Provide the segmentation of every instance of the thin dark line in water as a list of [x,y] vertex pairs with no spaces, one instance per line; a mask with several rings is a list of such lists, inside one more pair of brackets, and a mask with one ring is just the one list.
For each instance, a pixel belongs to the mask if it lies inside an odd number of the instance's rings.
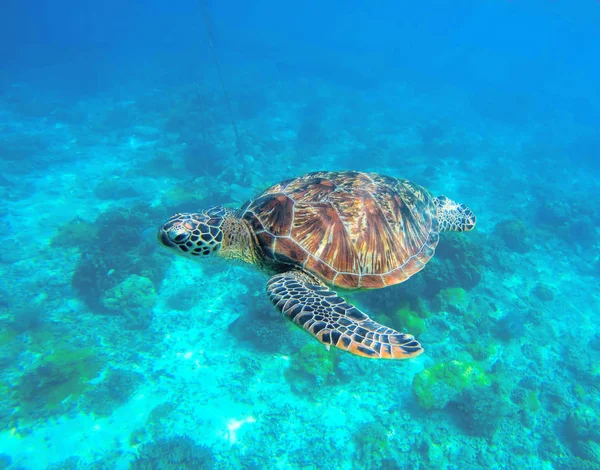
[[215,43],[212,25],[212,21],[209,15],[207,1],[205,0],[200,0],[199,2],[202,15],[204,20],[208,43],[222,89],[228,109],[229,115],[236,139],[236,147],[239,155],[242,155],[238,130],[235,120],[233,116],[229,94],[225,86],[222,73],[220,63],[215,47]]

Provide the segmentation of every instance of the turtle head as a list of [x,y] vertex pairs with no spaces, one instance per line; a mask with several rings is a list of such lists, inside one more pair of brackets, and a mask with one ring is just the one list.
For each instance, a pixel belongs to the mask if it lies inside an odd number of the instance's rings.
[[476,226],[476,218],[473,212],[468,207],[463,204],[460,204],[444,196],[437,196],[433,201],[436,208],[436,213],[439,224],[439,231],[459,231],[457,232],[471,231]]
[[212,254],[217,254],[222,246],[223,236],[222,225],[227,215],[227,209],[220,207],[215,207],[198,213],[178,213],[174,215],[159,229],[157,238],[160,244],[175,251],[179,254],[187,257],[196,258],[206,257]]

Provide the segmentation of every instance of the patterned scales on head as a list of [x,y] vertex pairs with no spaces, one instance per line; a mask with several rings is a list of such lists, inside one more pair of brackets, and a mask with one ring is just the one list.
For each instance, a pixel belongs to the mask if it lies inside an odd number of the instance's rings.
[[275,261],[299,265],[329,284],[343,288],[379,288],[399,283],[421,270],[433,255],[439,239],[434,198],[422,188],[408,181],[380,175],[355,172],[318,172],[274,185],[242,207],[242,217],[249,221],[266,255]]

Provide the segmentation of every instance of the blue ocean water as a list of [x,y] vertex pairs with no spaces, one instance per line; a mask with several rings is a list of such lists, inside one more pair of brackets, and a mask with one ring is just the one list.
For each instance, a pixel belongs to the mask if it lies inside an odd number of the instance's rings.
[[[0,9],[0,365],[0,469],[482,469],[600,469],[599,207],[600,145],[600,3],[593,1],[332,2],[216,1],[145,2],[4,0]],[[327,348],[280,315],[264,291],[270,275],[248,264],[218,260],[198,262],[175,256],[156,242],[157,229],[174,213],[196,211],[218,205],[236,209],[275,183],[318,170],[358,170],[407,179],[470,207],[477,216],[477,227],[469,233],[442,233],[434,258],[406,282],[379,290],[339,292],[377,322],[416,336],[426,352],[408,360],[374,360]]]

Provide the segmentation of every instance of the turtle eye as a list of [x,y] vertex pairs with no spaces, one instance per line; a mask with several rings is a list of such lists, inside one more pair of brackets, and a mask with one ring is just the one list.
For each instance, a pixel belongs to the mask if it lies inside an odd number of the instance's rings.
[[181,243],[185,241],[189,238],[190,235],[187,233],[180,233],[173,238],[173,241],[177,243]]
[[212,217],[222,217],[224,216],[226,211],[223,207],[217,206],[209,209],[204,212],[207,216]]
[[186,241],[190,238],[190,233],[186,230],[180,225],[172,227],[168,232],[168,235],[170,240],[175,243],[180,244]]

